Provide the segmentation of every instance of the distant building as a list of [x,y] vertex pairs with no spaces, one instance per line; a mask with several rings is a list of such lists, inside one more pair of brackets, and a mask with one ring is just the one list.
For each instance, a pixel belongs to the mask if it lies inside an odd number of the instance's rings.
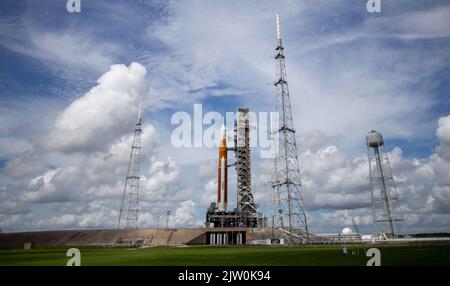
[[362,239],[362,235],[358,233],[353,233],[352,229],[348,227],[346,227],[339,233],[321,234],[317,234],[317,235],[322,241],[329,242],[333,242],[337,243],[340,242],[344,242],[361,241]]

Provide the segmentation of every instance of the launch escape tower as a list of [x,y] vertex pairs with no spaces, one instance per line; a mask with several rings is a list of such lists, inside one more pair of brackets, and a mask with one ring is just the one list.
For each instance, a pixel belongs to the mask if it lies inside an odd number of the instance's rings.
[[276,88],[276,110],[279,114],[279,126],[272,126],[272,136],[278,135],[279,145],[279,151],[274,157],[274,170],[271,184],[273,189],[274,196],[273,201],[273,227],[281,230],[292,237],[300,238],[304,241],[309,241],[307,218],[304,208],[303,191],[300,176],[296,142],[296,133],[293,122],[286,72],[284,50],[280,33],[280,20],[278,12],[276,15],[276,53],[275,57],[277,65],[277,77],[274,84]]
[[[212,225],[215,227],[264,227],[266,224],[266,218],[257,209],[252,192],[251,181],[250,139],[250,121],[248,108],[238,108],[234,128],[234,146],[229,148],[227,145],[227,139],[226,130],[223,126],[219,149],[218,172],[218,189],[217,204],[213,202],[208,209],[206,215],[206,226]],[[226,210],[228,201],[227,182],[227,167],[235,167],[237,178],[237,204],[236,208],[230,211]],[[236,162],[232,164],[227,164],[227,151],[234,151]]]
[[140,145],[142,129],[142,102],[139,107],[139,112],[138,119],[136,124],[134,137],[131,149],[130,157],[123,195],[118,223],[118,229],[137,229],[137,224],[139,212],[139,190],[140,168],[140,155],[141,143]]
[[[384,233],[387,238],[393,238],[395,233],[394,226],[394,222],[404,221],[400,218],[395,218],[395,205],[398,200],[395,183],[392,174],[387,156],[383,149],[384,141],[381,133],[373,130],[366,137],[366,141],[368,150],[369,168],[371,187],[372,210],[373,220],[374,234]],[[386,228],[378,226],[385,224]]]

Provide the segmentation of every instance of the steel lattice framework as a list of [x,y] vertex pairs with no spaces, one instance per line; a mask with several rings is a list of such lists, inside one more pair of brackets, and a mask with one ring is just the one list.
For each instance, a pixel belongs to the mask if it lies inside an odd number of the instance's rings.
[[142,103],[139,108],[139,112],[138,119],[136,124],[134,137],[130,157],[123,195],[123,196],[118,223],[118,229],[136,229],[139,213],[139,190],[140,168],[140,154],[141,144],[142,122],[141,109],[142,111]]
[[300,176],[299,163],[298,159],[295,132],[292,116],[285,64],[284,50],[280,34],[280,28],[279,13],[276,16],[276,30],[277,34],[276,43],[276,53],[275,57],[277,65],[277,78],[274,84],[276,88],[276,110],[279,114],[279,126],[272,128],[272,136],[278,135],[279,145],[279,151],[274,158],[274,168],[272,186],[274,191],[273,210],[273,223],[274,227],[280,228],[292,234],[301,229],[306,232],[305,240],[309,240],[307,218],[304,208],[303,191]]
[[394,227],[396,223],[404,221],[397,209],[398,201],[398,195],[396,189],[396,185],[392,173],[389,161],[387,155],[384,150],[384,140],[382,134],[373,130],[366,137],[368,152],[369,168],[369,172],[371,187],[372,211],[374,234],[384,233],[389,238],[395,237],[396,231]]
[[251,170],[250,145],[250,127],[249,108],[238,108],[236,123],[235,145],[236,147],[236,167],[237,175],[238,197],[238,208],[241,213],[245,214],[257,212],[252,192],[251,179]]

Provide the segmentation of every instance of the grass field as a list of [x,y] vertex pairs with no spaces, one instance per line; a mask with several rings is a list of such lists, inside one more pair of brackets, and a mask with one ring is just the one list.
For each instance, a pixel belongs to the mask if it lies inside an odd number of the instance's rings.
[[[349,254],[345,256],[342,252],[342,246],[287,247],[173,247],[135,248],[117,248],[79,247],[81,254],[81,265],[87,266],[98,265],[130,265],[153,266],[236,266],[240,265],[253,266],[282,265],[309,266],[364,266],[370,258],[365,256],[365,251],[370,247],[358,245],[356,246],[347,246]],[[423,265],[450,266],[450,245],[422,246],[388,246],[376,245],[381,252],[381,264],[385,266],[390,265],[408,266]],[[30,250],[11,249],[7,250],[0,250],[0,265],[43,265],[64,266],[69,258],[66,257],[66,252],[70,247],[53,247],[51,248],[37,248]]]

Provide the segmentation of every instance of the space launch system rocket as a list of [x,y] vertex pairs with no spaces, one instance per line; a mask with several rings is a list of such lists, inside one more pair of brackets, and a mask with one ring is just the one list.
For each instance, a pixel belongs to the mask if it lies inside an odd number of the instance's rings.
[[222,126],[221,135],[219,146],[218,170],[218,185],[217,204],[220,211],[226,211],[228,199],[227,186],[227,178],[228,172],[227,163],[228,165],[227,158],[227,143],[226,130],[224,126]]

